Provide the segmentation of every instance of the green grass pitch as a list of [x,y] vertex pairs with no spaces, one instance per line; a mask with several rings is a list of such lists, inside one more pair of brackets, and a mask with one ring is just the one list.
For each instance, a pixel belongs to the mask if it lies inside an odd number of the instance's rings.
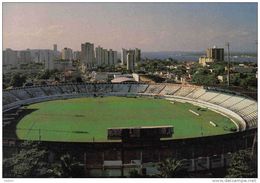
[[[207,109],[199,111],[199,107],[186,103],[185,104],[175,102],[173,105],[170,101],[162,99],[153,99],[141,97],[139,98],[113,97],[100,97],[96,98],[82,98],[63,100],[57,100],[33,104],[26,108],[36,110],[30,114],[26,116],[17,124],[16,131],[18,138],[22,139],[31,140],[62,141],[78,142],[107,141],[107,128],[118,127],[158,126],[163,125],[174,125],[174,134],[172,138],[177,139],[231,133],[230,128],[235,128],[235,125],[228,118]],[[201,115],[197,116],[188,110],[190,109]],[[208,122],[213,121],[217,126],[216,128]]]

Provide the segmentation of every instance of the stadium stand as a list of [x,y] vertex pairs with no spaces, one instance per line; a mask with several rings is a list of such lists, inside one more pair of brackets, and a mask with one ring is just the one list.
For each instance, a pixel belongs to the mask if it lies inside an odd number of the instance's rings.
[[228,99],[222,103],[220,105],[224,107],[229,108],[234,105],[240,102],[245,99],[244,97],[236,96],[232,96],[232,97]]
[[113,91],[112,89],[113,92],[128,93],[130,85],[126,84],[113,84]]
[[145,93],[147,93],[150,94],[148,93],[153,94],[159,94],[165,87],[165,85],[148,85],[150,86],[146,89]]
[[84,84],[80,84],[78,85],[75,86],[78,88],[79,93],[87,93],[86,85]]
[[254,112],[255,111],[257,111],[257,104],[253,104],[237,112],[240,114],[243,115],[248,115]]
[[240,102],[235,104],[236,105],[234,105],[229,108],[233,110],[233,111],[237,111],[241,110],[246,107],[250,106],[252,104],[256,102],[250,99],[245,99],[241,101]]
[[31,97],[26,90],[22,89],[12,89],[14,90],[10,90],[10,93],[14,94],[16,96],[21,100],[23,100],[31,98]]
[[[219,106],[219,110],[226,109],[224,112],[231,111],[242,117],[247,123],[247,128],[257,128],[257,102],[249,98],[242,96],[235,95],[236,93],[229,92],[225,93],[225,91],[221,90],[209,90],[205,88],[191,85],[192,86],[186,86],[175,84],[121,84],[99,83],[95,84],[66,84],[51,86],[45,86],[29,87],[6,90],[3,91],[3,107],[4,111],[8,110],[23,104],[28,104],[38,102],[45,100],[51,100],[64,98],[77,97],[77,94],[93,94],[97,93],[108,94],[110,93],[115,95],[120,93],[125,94],[134,94],[155,95],[159,94],[168,96],[179,100],[186,99],[192,103],[206,103],[212,105]],[[7,119],[6,124],[9,123]]]
[[33,87],[32,88],[24,89],[33,97],[31,98],[43,97],[48,95],[45,93],[44,92],[42,89],[42,87]]
[[199,97],[197,98],[200,100],[206,101],[210,101],[212,99],[216,97],[220,94],[219,92],[209,91],[206,92],[202,95]]
[[201,88],[197,88],[197,89],[193,91],[189,94],[185,97],[196,99],[203,95],[206,91],[205,89]]
[[212,98],[206,102],[214,103],[215,104],[219,104],[223,102],[233,96],[230,95],[228,94],[223,93],[225,94],[221,93],[220,94],[213,98]]
[[88,84],[85,86],[86,88],[87,93],[94,93],[95,92],[95,88],[94,85],[90,84]]
[[162,95],[173,95],[177,90],[181,88],[179,85],[166,85],[166,87],[159,93]]
[[145,91],[148,87],[150,85],[146,84],[132,84],[130,89],[130,93],[141,93],[145,92]]
[[44,86],[46,87],[42,87],[42,90],[49,96],[54,95],[58,95],[62,94],[62,93],[61,89],[55,86]]
[[183,86],[175,93],[174,94],[174,95],[179,96],[183,96],[184,97],[189,94],[196,89],[195,87],[187,86]]
[[62,93],[65,94],[71,94],[79,91],[77,90],[79,89],[75,90],[76,89],[72,86],[74,85],[60,85],[59,88],[60,88]]
[[15,96],[8,92],[3,92],[3,105],[9,104],[15,102],[19,100],[19,98],[18,100]]
[[113,88],[112,84],[97,84],[95,85],[96,89],[96,92],[99,93],[107,93],[112,92],[112,86]]

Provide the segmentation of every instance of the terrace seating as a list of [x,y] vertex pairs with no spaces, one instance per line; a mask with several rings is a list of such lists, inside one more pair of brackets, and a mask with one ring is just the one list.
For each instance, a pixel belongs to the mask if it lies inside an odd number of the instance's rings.
[[184,97],[189,94],[194,90],[197,89],[191,86],[183,86],[175,93],[173,94],[176,96],[183,96]]
[[130,86],[127,84],[113,84],[113,92],[128,93],[129,89]]
[[234,105],[245,99],[244,97],[238,96],[234,96],[228,99],[222,103],[220,105],[224,107],[229,108]]
[[201,88],[197,88],[197,89],[193,91],[185,97],[196,99],[203,95],[203,94],[207,92],[205,89]]
[[79,93],[87,93],[86,87],[87,86],[83,84],[79,84],[75,86],[78,88]]
[[232,97],[231,95],[227,94],[220,93],[220,94],[216,96],[213,98],[211,98],[211,99],[206,102],[208,102],[216,104],[219,104],[223,102],[229,98]]
[[181,86],[177,85],[166,85],[166,87],[159,93],[162,95],[173,95],[177,90],[181,88]]
[[218,95],[221,93],[212,91],[208,91],[206,92],[202,95],[199,97],[197,98],[204,101],[209,101],[214,98],[218,96]]
[[44,92],[49,96],[54,95],[58,95],[62,94],[61,90],[59,90],[61,89],[55,86],[44,86],[46,87],[41,87]]
[[15,96],[8,92],[3,92],[3,105],[9,104],[15,102],[19,100],[19,98],[18,100]]
[[150,86],[146,89],[145,93],[158,94],[164,89],[165,85],[148,85]]
[[256,102],[250,99],[245,99],[236,104],[230,107],[230,109],[232,109],[234,111],[238,111]]
[[132,84],[130,89],[130,93],[142,93],[147,89],[149,85],[147,84]]
[[18,98],[22,100],[25,100],[31,98],[31,96],[23,89],[17,89],[13,90],[10,90],[9,92],[14,95]]
[[257,111],[254,111],[254,112],[248,115],[244,115],[243,117],[246,121],[248,126],[248,128],[252,128],[257,126],[257,120],[258,116]]
[[95,86],[96,88],[96,92],[101,93],[107,93],[112,92],[112,87],[114,87],[110,84],[96,84]]
[[60,88],[62,93],[67,94],[71,94],[77,92],[78,92],[78,88],[74,89],[76,88],[72,86],[74,85],[62,85],[58,87]]
[[95,86],[92,84],[89,84],[85,85],[85,86],[87,93],[94,93],[95,91]]
[[33,97],[31,98],[43,97],[47,96],[44,92],[40,87],[36,87],[32,88],[24,89],[29,92],[28,93]]
[[255,104],[257,103],[253,104],[237,112],[243,116],[249,115],[255,111],[257,111],[257,104]]

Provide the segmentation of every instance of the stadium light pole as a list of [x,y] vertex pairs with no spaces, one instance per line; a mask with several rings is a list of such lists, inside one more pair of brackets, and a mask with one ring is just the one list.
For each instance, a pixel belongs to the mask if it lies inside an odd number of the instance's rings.
[[229,88],[230,85],[230,53],[229,48],[230,44],[228,41],[226,44],[228,50],[227,51],[228,63],[228,67],[227,80],[227,84]]

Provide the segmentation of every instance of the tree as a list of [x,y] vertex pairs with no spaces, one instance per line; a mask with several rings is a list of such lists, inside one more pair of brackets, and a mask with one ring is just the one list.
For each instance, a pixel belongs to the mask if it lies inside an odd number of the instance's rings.
[[19,74],[21,73],[16,73],[16,74],[12,76],[10,84],[11,84],[11,86],[15,87],[19,87],[23,86],[23,85],[26,81],[26,76]]
[[256,178],[257,176],[256,169],[256,158],[253,158],[250,150],[240,150],[232,155],[231,159],[230,166],[227,170],[227,173],[226,178]]
[[84,173],[83,168],[79,161],[76,160],[74,156],[73,158],[70,154],[66,153],[60,157],[60,161],[56,162],[57,163],[52,164],[51,168],[48,169],[48,173],[50,177],[61,177],[66,178],[79,177],[83,177]]
[[134,169],[129,172],[129,177],[132,178],[140,178],[143,176],[141,175],[140,175],[136,169]]
[[37,77],[40,79],[49,79],[51,76],[51,72],[48,70],[46,70]]
[[159,176],[165,178],[169,178],[178,177],[178,176],[183,169],[182,162],[184,161],[174,159],[172,158],[168,158],[166,159],[162,162],[159,165],[158,171],[160,172]]
[[198,72],[200,73],[195,73],[192,77],[192,82],[197,84],[206,85],[212,85],[210,86],[218,84],[219,82],[215,75],[213,74],[207,74],[206,71],[201,72],[203,73]]
[[83,168],[77,160],[68,153],[60,157],[60,160],[53,163],[49,162],[48,159],[50,153],[41,143],[37,142],[32,142],[28,141],[21,144],[21,148],[19,152],[15,153],[9,158],[4,158],[3,163],[3,170],[4,177],[21,178],[30,178],[53,177],[83,177],[84,173]]
[[14,154],[9,158],[3,160],[4,177],[26,178],[27,177],[45,177],[47,170],[47,162],[48,154],[46,150],[41,148],[39,143],[31,142],[28,141],[21,144],[21,150],[17,153]]

